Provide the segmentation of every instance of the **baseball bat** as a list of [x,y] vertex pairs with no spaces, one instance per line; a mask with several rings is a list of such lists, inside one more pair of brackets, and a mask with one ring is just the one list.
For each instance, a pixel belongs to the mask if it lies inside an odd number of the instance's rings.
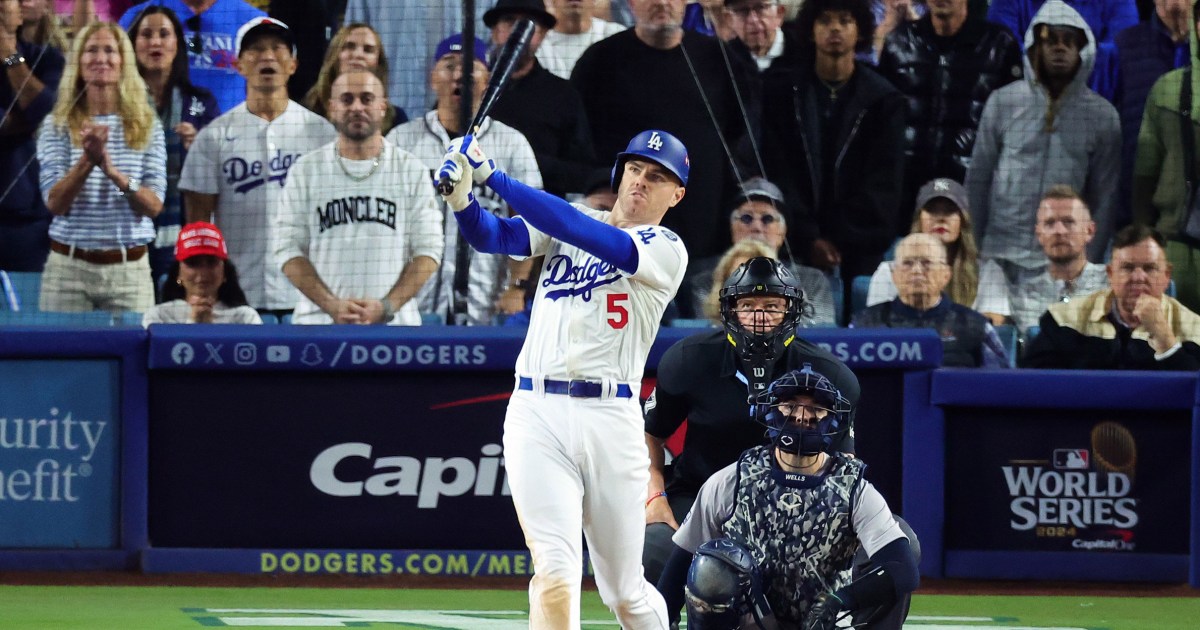
[[[507,85],[515,67],[527,49],[534,29],[533,21],[527,18],[517,21],[509,37],[501,49],[493,65],[490,78],[483,95],[480,106],[467,129],[473,134],[477,132],[483,121],[487,117]],[[448,177],[443,175],[436,186],[440,195],[448,195],[453,191],[453,187]]]

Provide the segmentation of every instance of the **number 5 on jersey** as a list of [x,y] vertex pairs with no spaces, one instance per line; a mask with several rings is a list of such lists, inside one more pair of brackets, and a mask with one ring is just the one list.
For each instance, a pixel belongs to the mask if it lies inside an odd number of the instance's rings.
[[612,294],[607,294],[607,322],[613,328],[618,330],[624,328],[629,322],[629,295],[626,293],[614,293]]

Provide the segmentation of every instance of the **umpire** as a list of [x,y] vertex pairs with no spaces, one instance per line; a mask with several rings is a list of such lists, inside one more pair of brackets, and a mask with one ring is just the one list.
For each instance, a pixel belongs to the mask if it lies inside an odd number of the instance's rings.
[[[645,404],[645,436],[652,461],[645,514],[647,527],[643,561],[647,579],[655,584],[674,545],[670,538],[692,505],[702,484],[714,473],[738,459],[744,450],[765,443],[764,428],[750,417],[748,399],[768,386],[777,376],[806,364],[828,377],[855,409],[860,395],[859,381],[845,364],[815,344],[795,336],[798,324],[809,304],[786,265],[767,257],[756,257],[735,269],[720,294],[720,310],[724,329],[690,336],[668,349],[659,364],[656,388]],[[669,481],[664,472],[664,443],[687,418],[688,426],[682,451],[675,459]],[[833,448],[851,454],[854,449],[851,415],[850,428]]]

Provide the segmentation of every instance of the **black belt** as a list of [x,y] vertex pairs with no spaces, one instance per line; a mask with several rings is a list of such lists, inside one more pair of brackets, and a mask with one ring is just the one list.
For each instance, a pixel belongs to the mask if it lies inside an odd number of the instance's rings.
[[[584,380],[561,381],[549,379],[544,379],[544,389],[545,393],[565,395],[578,398],[601,398],[603,394],[603,384]],[[619,383],[616,388],[615,398],[632,398],[633,393],[629,385]],[[526,377],[519,377],[518,390],[534,391],[534,384],[533,379]]]

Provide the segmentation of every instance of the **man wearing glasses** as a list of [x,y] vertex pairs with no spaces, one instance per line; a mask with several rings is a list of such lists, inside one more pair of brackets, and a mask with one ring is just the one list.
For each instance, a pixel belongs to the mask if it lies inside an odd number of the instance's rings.
[[1026,350],[1023,366],[1039,368],[1172,370],[1200,371],[1200,316],[1165,294],[1173,270],[1165,255],[1165,238],[1155,229],[1135,224],[1119,231],[1113,239],[1111,262],[1106,266],[1110,287],[1072,301],[1052,305],[1040,320],[1040,332]]
[[1003,346],[989,320],[980,313],[953,302],[944,291],[952,276],[945,246],[936,236],[915,232],[903,238],[897,247],[893,268],[893,279],[899,296],[891,301],[869,307],[854,316],[850,327],[865,328],[930,328],[938,331],[943,343],[943,366],[1008,368],[1009,363]]
[[[667,350],[658,366],[656,389],[644,406],[645,434],[651,460],[646,513],[647,535],[643,558],[647,579],[655,583],[674,546],[670,539],[708,477],[736,459],[744,450],[764,443],[763,428],[748,415],[747,397],[764,390],[775,377],[805,364],[827,376],[851,404],[857,404],[860,392],[858,379],[845,364],[815,344],[796,336],[798,325],[809,304],[785,263],[765,257],[751,259],[736,269],[721,292],[721,314],[724,330],[705,331],[684,339]],[[669,475],[665,469],[664,444],[687,419],[688,427],[682,450],[675,458]],[[849,432],[833,446],[838,451],[853,452],[853,434]]]
[[[785,202],[782,191],[772,183],[760,177],[753,177],[742,183],[736,206],[730,214],[729,221],[731,240],[734,245],[747,240],[757,240],[768,246],[776,259],[793,260],[787,265],[798,287],[803,291],[811,309],[801,317],[800,327],[836,325],[832,292],[830,282],[820,270],[794,262],[793,254],[785,248],[788,224],[781,210]],[[682,301],[690,299],[691,317],[703,317],[714,280],[713,276],[722,256],[715,256],[693,261],[694,271],[684,280],[689,289],[686,293],[681,289]]]
[[159,5],[172,9],[184,25],[184,41],[179,44],[187,47],[191,81],[210,90],[217,100],[222,112],[228,112],[245,99],[246,84],[236,67],[237,54],[234,37],[242,25],[257,17],[265,17],[266,13],[257,9],[243,0],[148,0],[130,8],[119,20],[121,27],[127,30],[146,6]]
[[797,34],[792,31],[785,31],[781,28],[785,14],[785,8],[780,4],[767,0],[725,0],[725,10],[729,17],[728,23],[736,36],[732,48],[740,53],[748,53],[760,72],[789,68],[795,66],[800,47]]

